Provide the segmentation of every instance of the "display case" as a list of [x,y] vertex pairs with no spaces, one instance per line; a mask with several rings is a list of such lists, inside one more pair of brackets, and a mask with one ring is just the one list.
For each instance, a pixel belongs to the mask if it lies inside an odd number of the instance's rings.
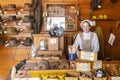
[[77,3],[46,3],[45,9],[47,17],[46,18],[47,21],[45,22],[47,22],[45,30],[47,30],[47,31],[56,26],[61,27],[62,27],[66,30],[64,31],[76,31],[77,27],[78,18],[79,12],[78,8],[77,7]]

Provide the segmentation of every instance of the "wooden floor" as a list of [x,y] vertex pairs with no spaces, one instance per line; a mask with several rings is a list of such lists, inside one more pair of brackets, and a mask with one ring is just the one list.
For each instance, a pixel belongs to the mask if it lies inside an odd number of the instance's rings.
[[[13,53],[11,49],[5,48],[4,46],[0,46],[0,78],[4,78],[9,74],[11,68],[21,61],[23,59],[27,57],[22,57],[22,59],[20,55],[16,56],[16,61],[12,54]],[[25,50],[22,50],[18,52],[23,53],[25,53],[23,51]],[[25,54],[25,56],[26,56],[26,55]],[[19,59],[19,57],[20,57],[20,58]],[[3,79],[0,79],[1,80]]]

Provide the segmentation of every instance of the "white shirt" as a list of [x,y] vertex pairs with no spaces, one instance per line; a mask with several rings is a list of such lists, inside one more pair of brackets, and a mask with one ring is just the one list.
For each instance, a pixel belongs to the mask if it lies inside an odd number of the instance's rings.
[[[92,52],[98,53],[99,49],[99,43],[98,39],[97,34],[93,32],[94,34],[94,38],[93,36],[91,48]],[[82,48],[82,43],[81,38],[79,34],[79,32],[76,37],[75,41],[73,45],[77,46],[78,47],[79,46],[81,50]],[[90,39],[90,32],[87,33],[83,32],[83,39]]]

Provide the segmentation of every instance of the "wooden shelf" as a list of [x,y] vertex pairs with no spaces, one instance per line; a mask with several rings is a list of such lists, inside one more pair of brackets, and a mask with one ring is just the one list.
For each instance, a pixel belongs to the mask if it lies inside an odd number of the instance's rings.
[[94,21],[120,21],[120,19],[91,19]]
[[38,54],[39,55],[58,55],[62,56],[63,52],[62,50],[56,51],[58,50],[54,51],[49,51],[51,50],[47,51],[40,51],[39,49]]
[[[28,72],[39,73],[62,73],[71,72],[75,72],[77,70],[73,69],[57,69],[55,70],[28,70]],[[20,70],[17,72],[21,71],[19,72],[23,71],[24,72],[26,70]]]

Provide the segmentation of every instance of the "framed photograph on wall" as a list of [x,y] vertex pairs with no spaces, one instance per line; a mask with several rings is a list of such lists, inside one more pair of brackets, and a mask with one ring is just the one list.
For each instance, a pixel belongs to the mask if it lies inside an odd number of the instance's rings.
[[65,30],[65,17],[47,17],[47,28],[46,28],[48,31],[52,28],[56,26],[59,27],[63,27]]
[[71,30],[75,30],[76,26],[75,28],[75,23],[66,23],[66,30],[69,30],[67,31]]

